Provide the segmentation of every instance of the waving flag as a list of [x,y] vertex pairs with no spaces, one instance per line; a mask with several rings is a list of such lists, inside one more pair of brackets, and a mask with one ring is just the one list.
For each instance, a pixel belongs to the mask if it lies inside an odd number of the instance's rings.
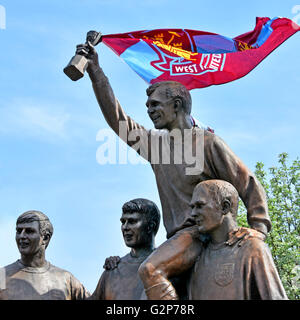
[[265,17],[256,19],[256,25],[253,31],[231,38],[208,32],[184,29],[161,29],[137,31],[127,33],[106,35],[102,36],[102,41],[124,60],[134,71],[150,84],[157,82],[170,80],[180,82],[190,89],[206,87],[215,84],[221,84],[235,80],[244,76],[254,68],[269,54],[282,43],[300,29],[298,25],[286,18],[278,18],[270,19]]

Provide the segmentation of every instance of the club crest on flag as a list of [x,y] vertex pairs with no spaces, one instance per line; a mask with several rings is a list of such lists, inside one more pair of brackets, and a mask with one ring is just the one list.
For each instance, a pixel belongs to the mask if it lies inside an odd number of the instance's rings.
[[[153,44],[157,46],[150,45],[154,51],[156,51],[159,57],[159,60],[151,62],[151,65],[158,70],[164,72],[168,72],[170,76],[191,75],[199,75],[203,74],[207,72],[211,72],[222,71],[225,63],[226,54],[197,54],[183,50],[179,51],[172,48],[170,49],[165,47],[164,51],[159,49],[157,43]],[[178,56],[173,56],[165,52],[167,50],[177,55]]]

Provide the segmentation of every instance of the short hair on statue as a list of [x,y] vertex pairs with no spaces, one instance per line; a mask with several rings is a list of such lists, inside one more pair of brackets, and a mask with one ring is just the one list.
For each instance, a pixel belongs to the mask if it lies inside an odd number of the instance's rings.
[[231,206],[231,207],[230,211],[234,219],[236,219],[238,208],[239,200],[239,196],[237,191],[233,185],[226,181],[215,179],[211,179],[213,180],[207,180],[199,183],[196,187],[205,186],[211,193],[214,200],[219,205],[217,206],[221,207],[224,200],[228,200],[230,202]]
[[150,231],[154,233],[155,236],[158,231],[160,223],[160,212],[156,204],[153,202],[147,199],[141,198],[136,198],[138,199],[134,199],[127,202],[122,206],[122,210],[123,214],[130,213],[135,213],[135,212],[146,215],[146,218],[150,228]]
[[146,89],[147,96],[149,96],[158,88],[164,88],[165,90],[166,97],[174,99],[177,98],[181,99],[182,103],[183,111],[187,114],[191,114],[192,99],[189,91],[184,85],[176,81],[161,81],[163,82],[158,82],[151,85]]
[[39,229],[40,233],[42,236],[47,235],[51,238],[53,234],[53,226],[49,219],[43,212],[35,210],[29,210],[20,215],[17,220],[16,224],[27,223],[33,222],[36,221],[39,223]]

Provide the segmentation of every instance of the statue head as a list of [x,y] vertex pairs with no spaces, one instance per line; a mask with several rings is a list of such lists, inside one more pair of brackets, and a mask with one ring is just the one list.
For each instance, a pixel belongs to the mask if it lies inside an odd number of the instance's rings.
[[171,125],[179,117],[190,117],[191,109],[192,102],[190,93],[185,86],[178,82],[174,81],[165,81],[152,84],[146,91],[148,98],[146,105],[148,109],[148,113],[150,118],[154,124],[156,129],[161,129],[165,128],[169,129]]
[[215,230],[223,224],[224,219],[230,218],[235,224],[238,207],[239,197],[237,190],[228,182],[221,180],[207,180],[199,183],[194,189],[192,199],[190,205],[192,209],[192,215],[196,222],[199,228],[199,232],[204,233],[209,233]]
[[135,248],[146,246],[149,246],[152,242],[159,228],[160,220],[160,213],[158,208],[155,203],[151,201],[146,199],[138,198],[139,199],[134,199],[125,203],[122,208],[121,224],[121,228],[123,236],[125,243],[128,247]]
[[34,210],[30,210],[20,215],[17,220],[16,225],[16,241],[19,251],[23,255],[28,255],[33,256],[41,251],[45,251],[49,243],[53,233],[53,227],[48,217],[43,213],[39,211]]

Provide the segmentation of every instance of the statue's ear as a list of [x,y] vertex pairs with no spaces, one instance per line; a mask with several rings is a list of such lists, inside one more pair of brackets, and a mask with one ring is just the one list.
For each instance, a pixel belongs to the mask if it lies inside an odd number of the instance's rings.
[[155,227],[155,222],[152,221],[148,223],[148,225],[147,230],[148,234],[152,233]]
[[222,209],[223,215],[225,215],[229,212],[230,212],[231,207],[231,203],[229,199],[225,199],[224,201],[223,199],[222,205]]
[[45,245],[45,247],[46,249],[49,243],[51,238],[50,234],[46,233],[43,235],[43,241]]
[[177,112],[183,109],[182,103],[183,104],[182,100],[179,98],[175,98],[174,101],[174,110]]

